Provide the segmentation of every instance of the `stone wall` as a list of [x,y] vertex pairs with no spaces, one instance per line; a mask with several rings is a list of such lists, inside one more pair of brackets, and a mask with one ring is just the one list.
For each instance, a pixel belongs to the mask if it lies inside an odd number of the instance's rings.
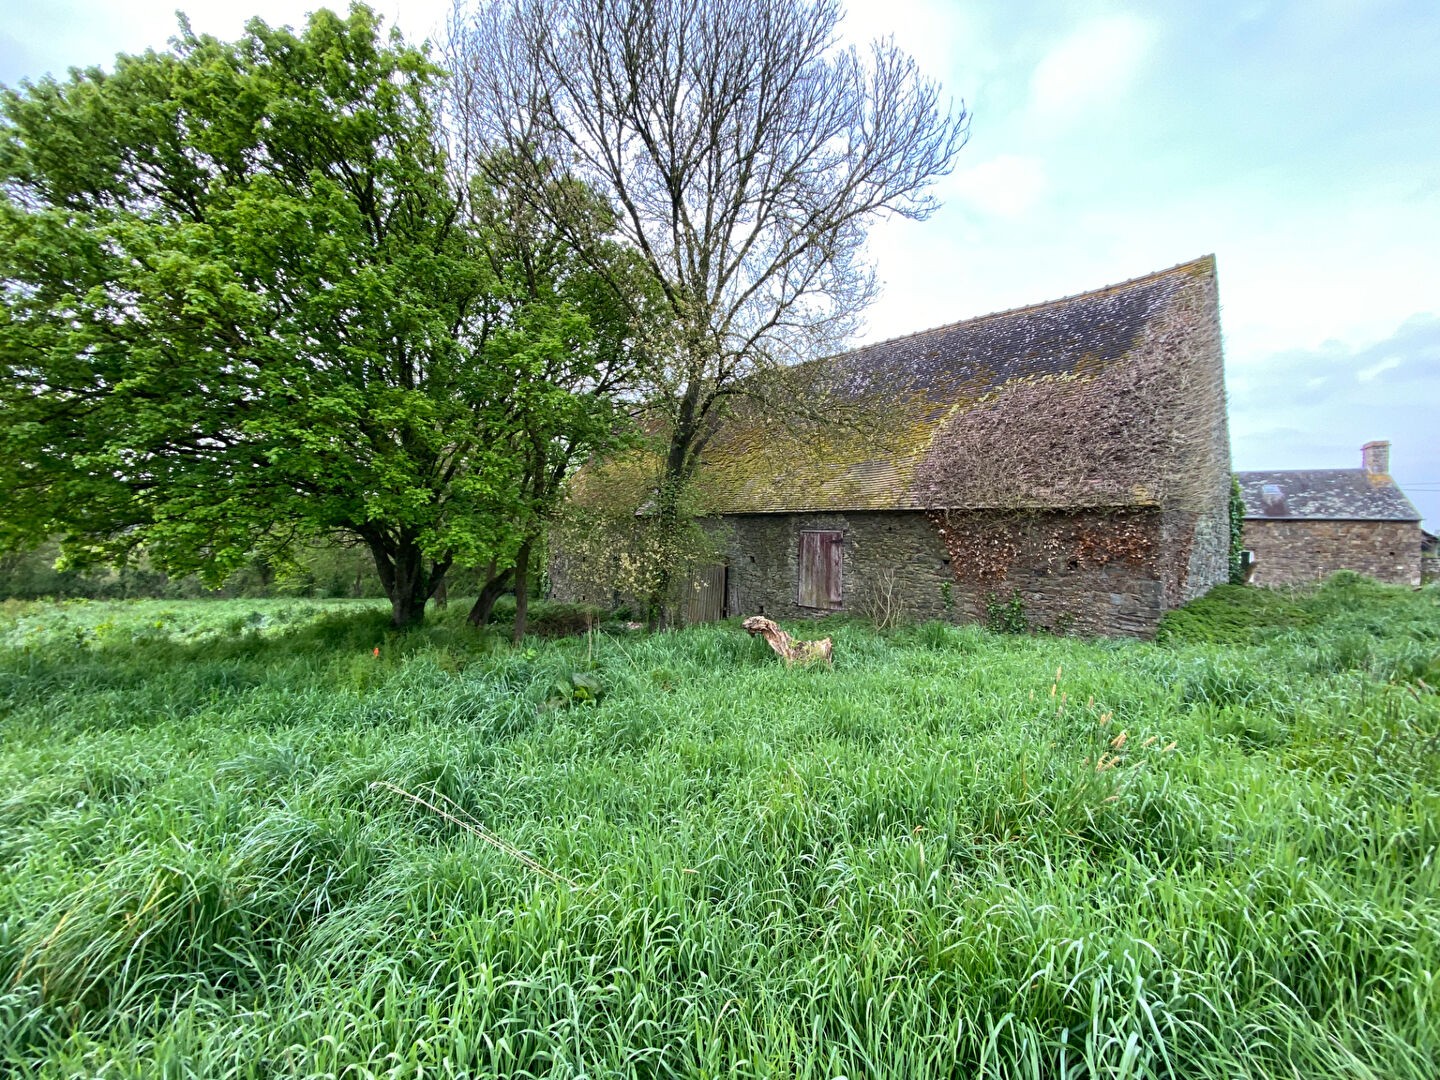
[[548,581],[547,598],[566,602],[595,604],[606,607],[615,607],[628,600],[616,590],[597,586],[590,582],[573,554],[552,543],[547,550],[546,574]]
[[1210,507],[1194,521],[1189,563],[1178,600],[1183,603],[1202,595],[1215,586],[1229,582],[1230,558],[1229,471],[1225,474],[1224,500]]
[[[1032,515],[1023,526],[1038,550],[1027,553],[1023,543],[1001,579],[972,578],[963,571],[955,575],[951,555],[928,516],[918,511],[733,515],[716,523],[730,563],[727,605],[729,613],[796,620],[829,613],[798,605],[799,533],[804,530],[837,530],[844,533],[843,612],[870,617],[882,593],[892,593],[907,618],[983,622],[987,597],[1008,600],[1017,590],[1033,626],[1083,633],[1152,636],[1161,614],[1187,591],[1189,546],[1181,551],[1166,548],[1160,514],[1130,517],[1125,538],[1144,533],[1143,553],[1133,558],[1105,554],[1105,536],[1114,525],[1103,512]],[[1090,557],[1077,557],[1038,538],[1073,534],[1078,527],[1097,540]],[[1003,531],[1011,528],[1010,517],[997,520]]]
[[[1152,333],[1160,340],[1142,342],[1139,349],[1158,349],[1175,379],[1186,388],[1182,396],[1184,411],[1205,422],[1197,429],[1177,422],[1168,472],[1184,481],[1170,484],[1166,498],[1167,550],[1188,552],[1188,561],[1179,577],[1170,579],[1168,602],[1172,607],[1195,598],[1229,579],[1231,466],[1217,278],[1212,274],[1196,282]],[[1163,343],[1179,338],[1188,344],[1178,355],[1168,352]]]
[[1246,519],[1244,530],[1244,546],[1256,554],[1251,584],[1262,585],[1300,584],[1323,579],[1340,570],[1351,570],[1385,582],[1413,585],[1420,584],[1420,528],[1417,522],[1391,522]]
[[946,618],[944,583],[951,580],[949,558],[935,530],[921,511],[735,515],[725,517],[715,526],[726,549],[730,568],[727,604],[729,613],[743,615],[761,614],[780,619],[817,617],[830,612],[800,607],[798,603],[799,534],[807,530],[835,530],[843,532],[842,612],[866,615],[877,599],[877,592],[893,581],[908,618]]

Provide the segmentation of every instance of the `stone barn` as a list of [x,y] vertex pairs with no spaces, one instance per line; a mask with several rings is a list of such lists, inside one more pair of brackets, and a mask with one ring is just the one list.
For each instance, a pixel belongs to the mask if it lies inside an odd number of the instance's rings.
[[[1205,258],[1083,294],[951,324],[792,369],[791,406],[780,412],[743,404],[711,435],[697,481],[723,561],[695,570],[685,606],[690,620],[757,613],[786,620],[846,612],[879,619],[894,617],[974,621],[1003,612],[1032,626],[1085,633],[1150,635],[1165,611],[1227,579],[1230,470],[1214,258]],[[551,564],[555,595],[577,600],[562,557]]]
[[1362,467],[1353,469],[1258,471],[1237,473],[1245,503],[1244,545],[1251,554],[1251,584],[1286,585],[1314,582],[1341,570],[1351,570],[1384,582],[1417,585],[1421,583],[1422,537],[1419,514],[1389,474],[1389,442],[1376,440],[1362,447]]

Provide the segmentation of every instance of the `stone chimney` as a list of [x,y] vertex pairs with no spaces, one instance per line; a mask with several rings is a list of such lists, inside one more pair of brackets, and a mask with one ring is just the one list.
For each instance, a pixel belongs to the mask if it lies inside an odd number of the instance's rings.
[[1389,474],[1389,455],[1390,445],[1389,441],[1372,441],[1365,444],[1362,448],[1362,460],[1364,470],[1370,474]]

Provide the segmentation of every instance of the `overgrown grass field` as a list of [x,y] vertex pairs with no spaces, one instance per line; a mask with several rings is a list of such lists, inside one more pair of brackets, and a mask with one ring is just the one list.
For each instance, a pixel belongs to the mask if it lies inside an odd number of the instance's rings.
[[787,670],[732,623],[655,636],[604,634],[512,647],[464,628],[460,603],[419,633],[392,638],[375,604],[271,601],[9,604],[0,620],[0,1069],[27,1076],[1082,1077],[1435,1077],[1440,1051],[1440,592],[1389,589],[1345,575],[1308,597],[1227,588],[1169,618],[1158,643],[1011,637],[933,624],[882,633],[836,621],[834,669]]

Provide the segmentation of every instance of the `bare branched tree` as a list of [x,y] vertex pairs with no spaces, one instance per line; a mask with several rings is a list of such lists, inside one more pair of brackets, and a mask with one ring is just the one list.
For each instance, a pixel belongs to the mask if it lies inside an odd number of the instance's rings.
[[[503,178],[527,186],[559,229],[578,218],[554,198],[577,188],[551,182],[560,175],[577,178],[612,202],[619,236],[641,254],[663,308],[664,338],[653,350],[665,358],[648,399],[667,438],[658,504],[662,518],[675,506],[727,401],[765,383],[754,375],[840,348],[875,295],[876,278],[865,256],[866,229],[883,214],[925,218],[936,206],[928,187],[949,169],[966,136],[966,113],[942,105],[938,86],[920,75],[912,58],[885,39],[861,51],[837,41],[843,11],[836,0],[482,0],[472,9],[457,0],[446,45],[457,159],[481,169],[501,164],[524,175]],[[598,239],[576,234],[581,248]]]
[[965,136],[965,113],[943,110],[936,85],[920,76],[912,59],[888,41],[871,43],[868,53],[836,45],[842,10],[833,0],[491,0],[453,18],[447,58],[455,78],[457,127],[469,162],[531,169],[532,191],[547,193],[545,210],[564,228],[576,217],[553,199],[575,188],[541,181],[562,173],[578,177],[614,202],[619,233],[642,254],[668,306],[673,336],[671,475],[688,478],[704,440],[706,418],[757,367],[821,354],[844,341],[875,294],[875,278],[864,257],[865,228],[885,212],[923,219],[935,208],[929,184],[949,170]]

